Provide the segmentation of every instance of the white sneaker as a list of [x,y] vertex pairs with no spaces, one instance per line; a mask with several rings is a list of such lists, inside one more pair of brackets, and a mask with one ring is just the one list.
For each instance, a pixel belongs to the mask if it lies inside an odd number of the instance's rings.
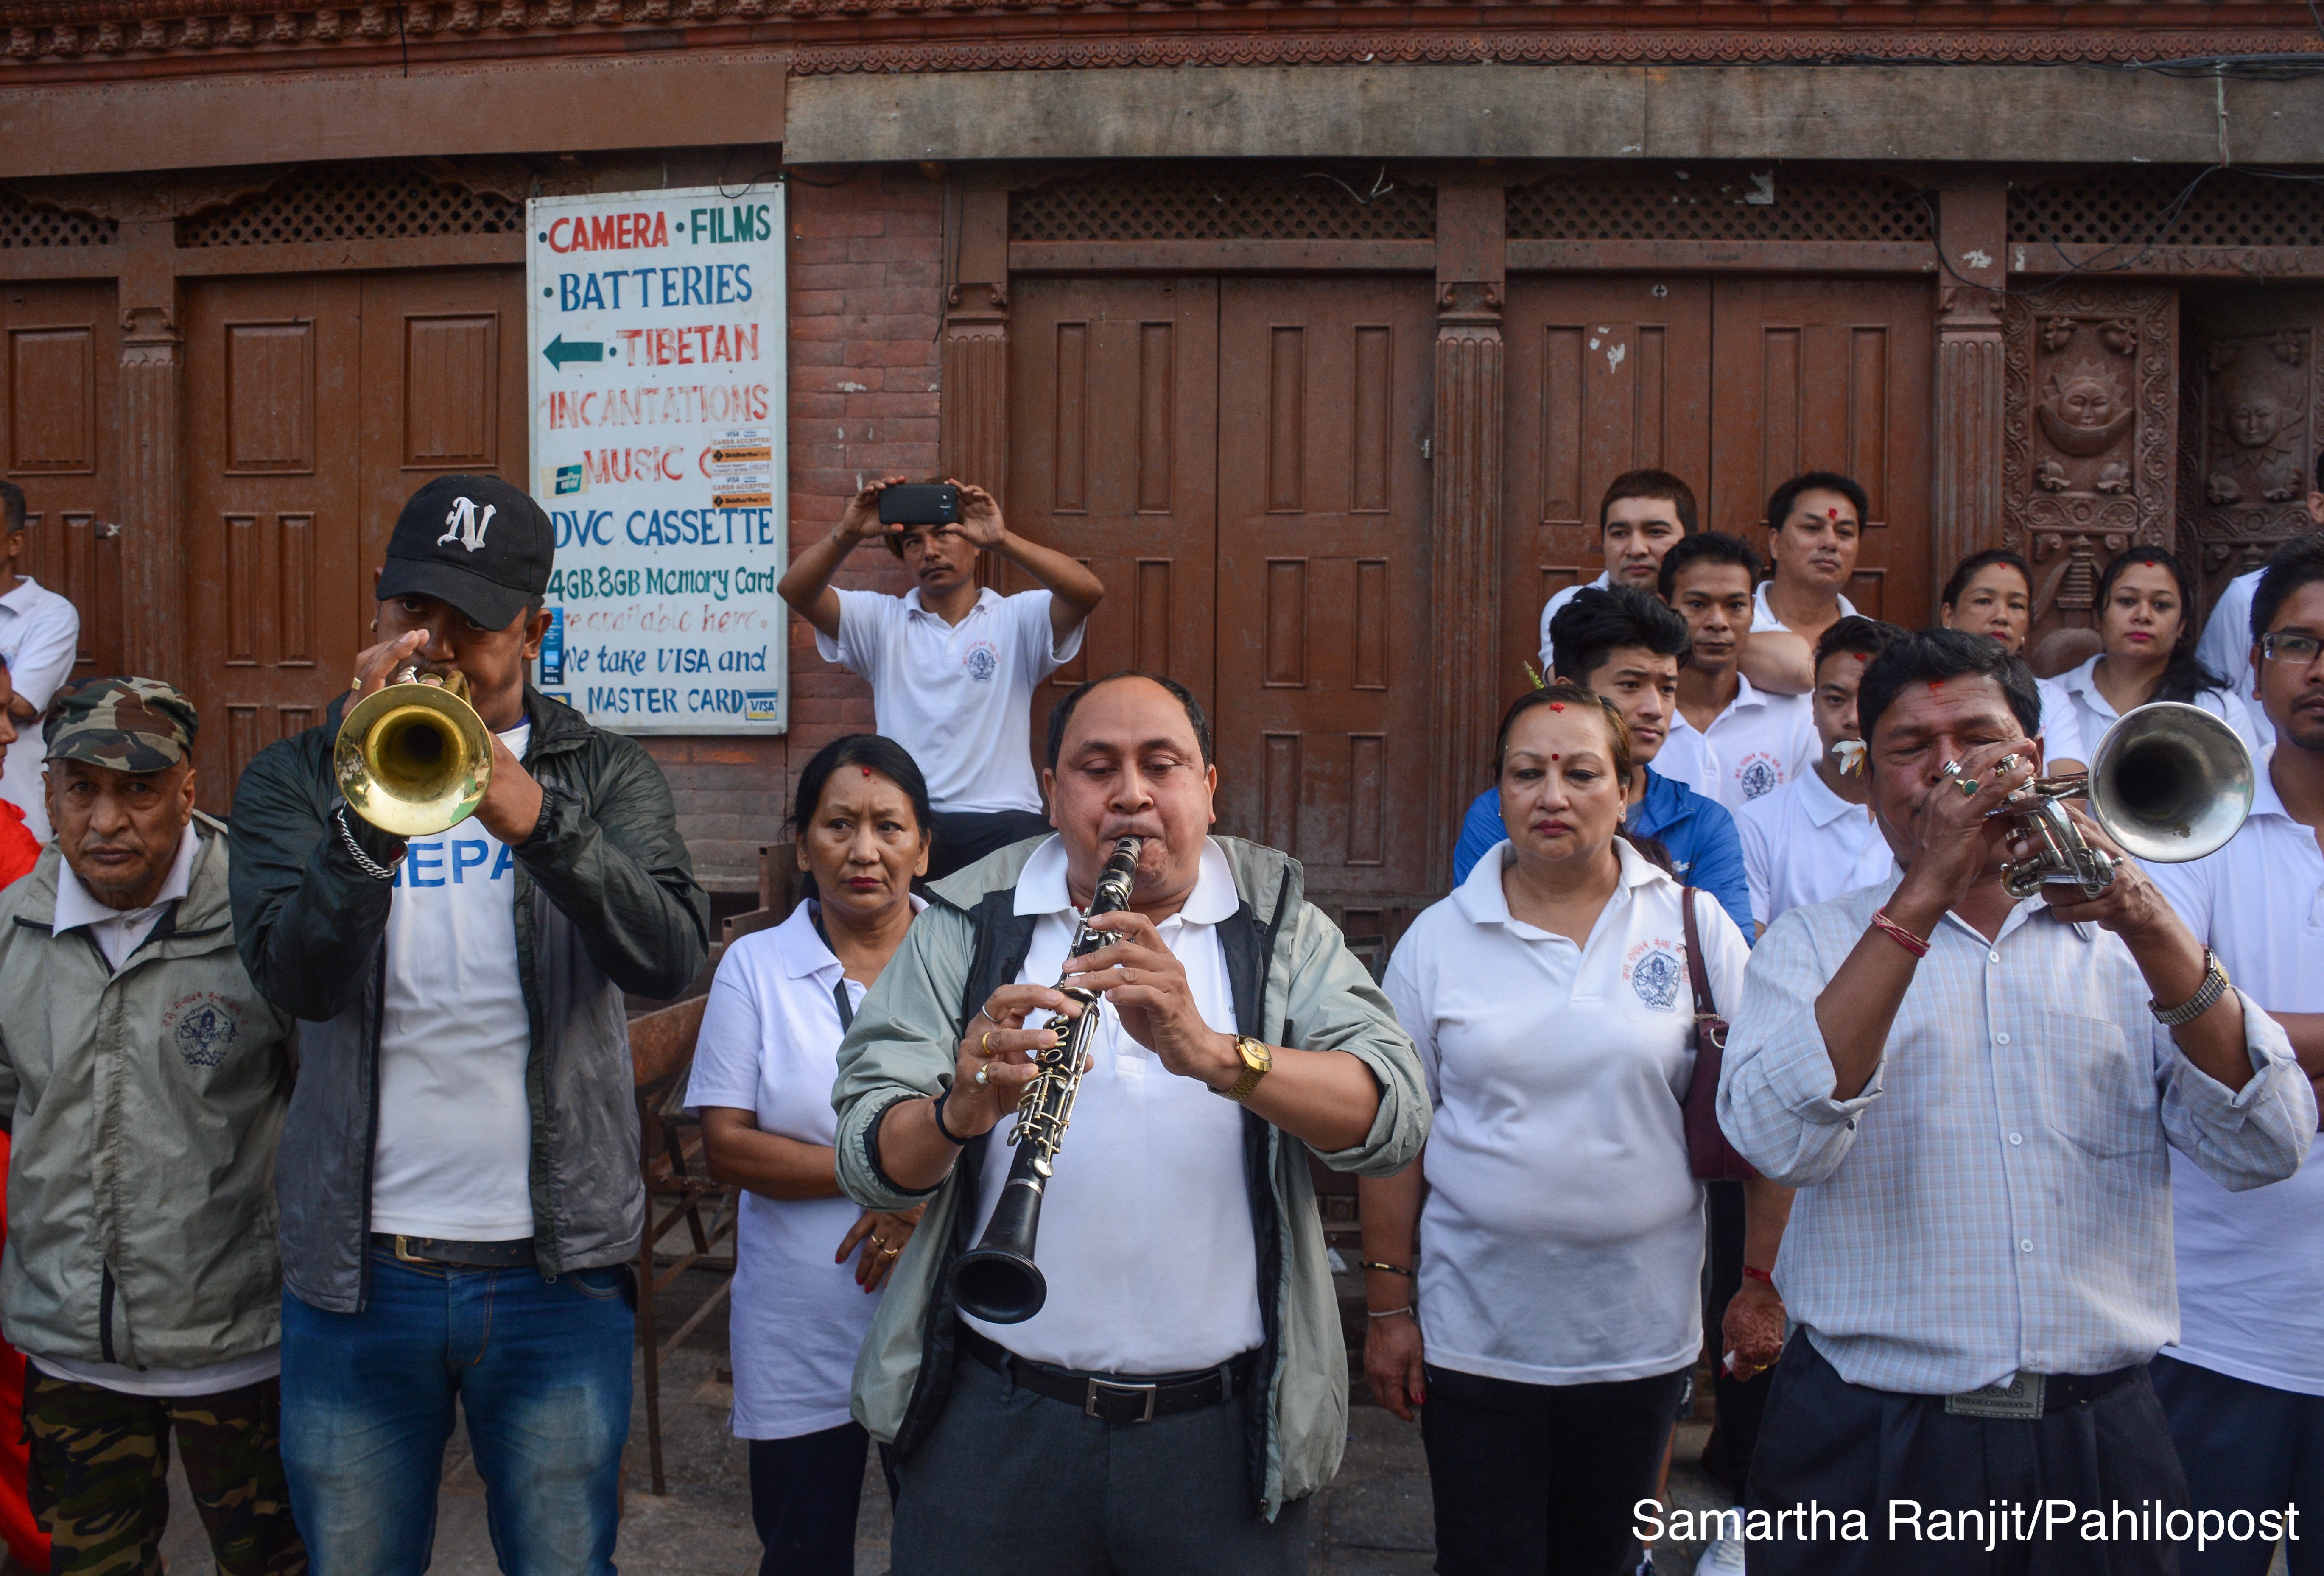
[[1743,1576],[1746,1570],[1745,1546],[1740,1539],[1722,1535],[1706,1547],[1695,1568],[1694,1576]]

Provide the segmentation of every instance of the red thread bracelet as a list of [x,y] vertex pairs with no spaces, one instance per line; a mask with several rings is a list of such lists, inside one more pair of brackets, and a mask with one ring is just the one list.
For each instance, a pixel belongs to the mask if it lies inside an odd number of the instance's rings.
[[1882,911],[1877,910],[1871,917],[1871,926],[1888,936],[1916,959],[1925,958],[1931,949],[1929,943],[1892,920]]
[[1741,1272],[1746,1279],[1761,1282],[1771,1286],[1775,1284],[1771,1273],[1746,1264]]

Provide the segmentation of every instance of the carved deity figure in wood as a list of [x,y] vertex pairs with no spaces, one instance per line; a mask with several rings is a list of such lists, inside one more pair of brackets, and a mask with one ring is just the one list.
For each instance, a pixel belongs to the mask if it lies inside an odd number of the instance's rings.
[[2282,503],[2303,495],[2306,475],[2304,432],[2308,392],[2304,336],[2280,332],[2265,343],[2227,341],[2214,347],[2209,463],[2205,471],[2205,500],[2215,505]]

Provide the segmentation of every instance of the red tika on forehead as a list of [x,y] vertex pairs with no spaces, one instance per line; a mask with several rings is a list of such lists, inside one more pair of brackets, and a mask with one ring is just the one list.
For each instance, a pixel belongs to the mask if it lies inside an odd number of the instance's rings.
[[1835,522],[1840,519],[1840,512],[1835,506],[1827,510],[1828,518]]
[[1868,662],[1869,653],[1853,653],[1855,659],[1861,663]]
[[1944,681],[1941,679],[1930,680],[1929,687],[1932,693],[1941,691]]
[[866,779],[871,779],[873,775],[872,770],[867,767],[860,768],[862,775]]
[[1562,713],[1565,708],[1565,703],[1553,701],[1549,703],[1552,710],[1556,713]]

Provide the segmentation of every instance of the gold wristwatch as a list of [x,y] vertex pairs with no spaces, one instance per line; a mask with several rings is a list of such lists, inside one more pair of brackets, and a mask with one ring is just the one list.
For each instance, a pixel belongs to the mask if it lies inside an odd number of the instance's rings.
[[1233,1086],[1217,1092],[1224,1097],[1238,1102],[1246,1101],[1272,1066],[1271,1051],[1262,1042],[1246,1036],[1236,1036],[1234,1046],[1244,1064],[1244,1070]]

